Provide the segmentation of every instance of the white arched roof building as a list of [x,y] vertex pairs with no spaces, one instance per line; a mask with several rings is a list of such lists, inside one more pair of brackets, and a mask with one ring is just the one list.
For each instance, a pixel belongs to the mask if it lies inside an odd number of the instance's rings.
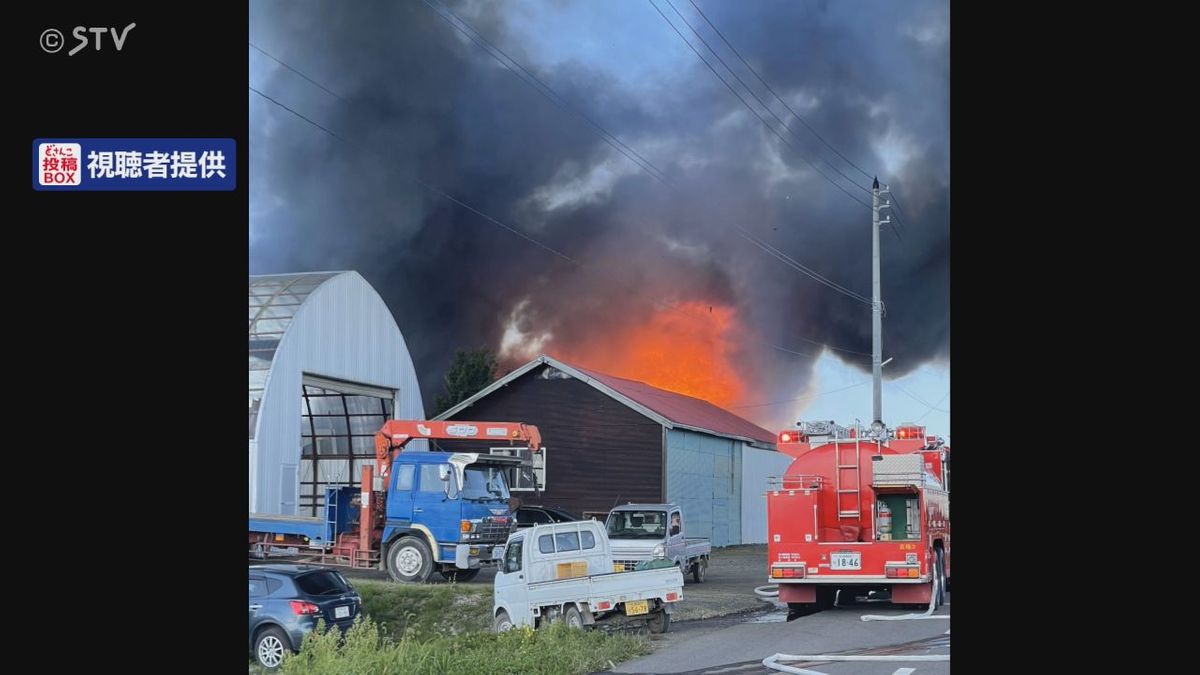
[[376,291],[355,271],[249,276],[249,509],[251,513],[317,515],[326,485],[358,485],[362,466],[373,462],[373,435],[385,419],[424,419],[424,410],[413,362],[393,316]]

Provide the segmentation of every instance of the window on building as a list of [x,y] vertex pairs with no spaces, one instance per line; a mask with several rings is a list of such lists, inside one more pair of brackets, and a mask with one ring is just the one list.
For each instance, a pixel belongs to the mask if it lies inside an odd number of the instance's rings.
[[299,512],[310,515],[322,515],[326,488],[333,486],[357,486],[361,483],[362,468],[374,464],[374,435],[393,414],[393,400],[389,398],[347,394],[306,383],[303,387],[301,406],[301,502]]
[[526,462],[522,466],[506,468],[506,476],[510,492],[531,492],[535,490],[544,491],[546,487],[546,449],[534,454],[528,448],[508,447],[490,448],[490,454],[513,457],[518,457]]

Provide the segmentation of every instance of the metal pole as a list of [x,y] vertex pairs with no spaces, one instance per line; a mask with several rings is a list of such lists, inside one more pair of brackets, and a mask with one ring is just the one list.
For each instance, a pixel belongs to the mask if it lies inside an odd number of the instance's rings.
[[880,192],[878,179],[874,178],[872,189],[872,327],[873,423],[882,424],[881,402],[882,378],[882,314],[880,268],[880,209],[879,198]]

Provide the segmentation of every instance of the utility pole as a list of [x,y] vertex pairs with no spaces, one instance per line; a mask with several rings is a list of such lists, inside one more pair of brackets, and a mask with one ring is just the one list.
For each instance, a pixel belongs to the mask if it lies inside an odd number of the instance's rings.
[[872,193],[872,320],[873,336],[872,350],[873,392],[873,426],[877,432],[883,430],[882,411],[882,326],[883,304],[881,298],[880,257],[880,226],[890,224],[890,216],[881,221],[880,214],[881,209],[891,208],[890,199],[881,206],[880,201],[880,194],[890,194],[886,187],[881,191],[877,177],[873,180]]

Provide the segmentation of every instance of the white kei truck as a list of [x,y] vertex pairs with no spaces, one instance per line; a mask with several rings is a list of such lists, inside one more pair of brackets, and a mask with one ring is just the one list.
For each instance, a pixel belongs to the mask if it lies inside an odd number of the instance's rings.
[[579,629],[609,625],[626,625],[644,620],[651,633],[663,633],[669,630],[671,606],[682,598],[683,576],[678,566],[621,573],[614,572],[610,544],[602,523],[592,520],[539,525],[514,533],[508,538],[501,563],[494,582],[494,630],[500,632],[520,626],[539,627],[561,622]]
[[684,575],[690,573],[696,583],[704,582],[712,548],[710,539],[685,537],[685,524],[681,507],[671,503],[649,504],[630,503],[613,509],[607,517],[606,529],[613,550],[615,571],[632,571],[641,563],[653,560],[666,560],[679,567]]

